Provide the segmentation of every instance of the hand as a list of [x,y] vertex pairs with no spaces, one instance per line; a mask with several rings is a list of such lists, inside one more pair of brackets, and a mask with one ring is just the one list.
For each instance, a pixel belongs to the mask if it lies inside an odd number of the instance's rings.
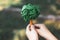
[[39,29],[36,28],[37,33],[41,36],[48,40],[59,40],[48,30],[44,24],[35,24],[35,26],[41,28]]
[[[26,29],[26,34],[29,40],[38,40],[38,35],[33,25],[32,24],[30,28],[30,25],[28,25]],[[30,31],[30,29],[31,29],[31,30]]]

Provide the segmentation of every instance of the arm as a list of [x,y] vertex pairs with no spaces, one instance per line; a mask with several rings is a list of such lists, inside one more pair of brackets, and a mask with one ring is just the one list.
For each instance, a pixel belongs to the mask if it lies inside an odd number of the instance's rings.
[[44,24],[35,24],[35,26],[40,28],[41,29],[36,29],[37,33],[41,36],[48,40],[58,40],[47,28]]
[[[28,39],[31,40],[38,40],[38,35],[33,25],[32,24],[30,28],[30,25],[28,25],[26,29],[26,34]],[[30,31],[30,29],[31,29],[31,30]]]

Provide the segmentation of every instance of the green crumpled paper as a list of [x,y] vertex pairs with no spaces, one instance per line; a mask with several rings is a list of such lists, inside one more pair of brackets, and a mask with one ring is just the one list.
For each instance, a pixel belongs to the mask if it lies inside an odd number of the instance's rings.
[[27,21],[37,18],[40,13],[40,9],[39,6],[34,5],[30,4],[26,4],[28,5],[25,5],[22,7],[21,14],[25,21]]

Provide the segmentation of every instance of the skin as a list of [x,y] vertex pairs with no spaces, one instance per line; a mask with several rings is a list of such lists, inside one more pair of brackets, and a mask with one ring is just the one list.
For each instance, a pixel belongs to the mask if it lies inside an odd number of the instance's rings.
[[28,25],[26,29],[26,34],[29,40],[38,40],[38,35],[33,25],[31,25],[31,31],[29,28],[30,25]]
[[[27,27],[26,34],[29,40],[40,40],[38,38],[38,34],[47,40],[58,40],[46,27],[44,24],[36,24],[31,26],[31,30],[28,29],[30,29],[29,24]],[[41,28],[39,29],[35,28],[35,26]],[[33,27],[32,28],[32,26],[33,26]]]

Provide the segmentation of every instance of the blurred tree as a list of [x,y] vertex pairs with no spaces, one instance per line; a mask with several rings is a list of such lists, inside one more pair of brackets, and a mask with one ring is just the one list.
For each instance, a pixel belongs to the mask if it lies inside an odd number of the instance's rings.
[[12,5],[20,4],[21,0],[0,0],[0,11],[1,11],[6,8],[10,7]]

